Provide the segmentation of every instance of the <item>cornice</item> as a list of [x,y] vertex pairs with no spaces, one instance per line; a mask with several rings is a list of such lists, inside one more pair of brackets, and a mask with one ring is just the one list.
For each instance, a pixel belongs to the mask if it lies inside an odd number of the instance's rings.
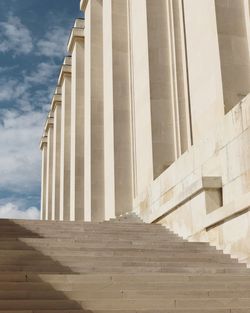
[[80,9],[83,13],[84,12],[86,8],[89,1],[90,0],[81,0],[80,5]]
[[67,47],[68,53],[70,53],[71,54],[73,50],[75,42],[78,40],[83,40],[84,38],[84,28],[78,28],[74,27],[71,32],[68,43]]

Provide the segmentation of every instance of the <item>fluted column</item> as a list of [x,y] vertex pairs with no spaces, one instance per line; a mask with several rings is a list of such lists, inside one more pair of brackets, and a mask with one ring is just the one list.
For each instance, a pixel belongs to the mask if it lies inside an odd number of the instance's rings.
[[59,78],[58,84],[61,88],[62,94],[61,98],[62,102],[61,107],[61,158],[60,183],[60,220],[70,220],[70,156],[71,128],[71,57],[66,57],[62,66]]
[[44,135],[43,136],[40,143],[40,149],[42,153],[42,159],[41,178],[41,201],[40,218],[41,220],[45,220],[46,214],[46,195],[47,177],[47,137],[48,136]]
[[223,88],[225,110],[225,114],[229,111],[247,95],[250,91],[250,20],[249,15],[250,11],[249,4],[249,0],[239,0],[235,1],[219,0],[215,0],[216,7],[217,25],[219,41]]
[[128,0],[129,9],[130,29],[129,28],[130,48],[130,69],[131,73],[130,80],[132,88],[131,97],[131,102],[133,121],[132,125],[133,161],[134,198],[141,193],[153,180],[153,159],[152,138],[151,115],[150,90],[149,63],[148,44],[147,21],[147,13],[146,0]]
[[71,169],[70,173],[71,177],[70,181],[70,220],[85,220],[84,209],[84,20],[81,19],[77,19],[71,33],[70,39],[68,45],[68,51],[72,56],[71,93],[71,160]]
[[53,112],[54,120],[54,142],[53,149],[54,147],[53,156],[53,172],[52,185],[53,183],[52,190],[52,220],[59,220],[60,210],[60,173],[61,151],[61,89],[57,88],[54,96],[53,97],[51,107],[51,111]]
[[132,209],[132,179],[131,146],[131,125],[130,94],[129,69],[129,53],[128,30],[128,10],[127,1],[121,0],[111,1],[113,0],[105,0],[103,3],[103,15],[105,18],[103,21],[103,29],[104,91],[104,153],[105,205],[105,218],[107,219],[126,212]]
[[[183,0],[186,35],[187,53],[187,61],[189,81],[190,99],[192,122],[192,127],[194,143],[199,142],[212,128],[221,123],[224,115],[223,96],[222,79],[220,62],[219,45],[217,31],[217,26],[215,5],[215,1],[209,0],[195,1]],[[238,3],[238,1],[228,1],[230,2]]]
[[173,42],[174,31],[172,25],[172,19],[171,0],[166,1],[164,0],[146,0],[147,18],[148,48],[149,58],[150,94],[153,152],[154,176],[156,178],[173,163],[180,154],[180,137],[178,125],[178,110],[176,104],[176,81],[175,62],[176,64]]
[[47,134],[47,142],[48,140],[47,149],[47,171],[46,178],[47,176],[46,193],[46,210],[45,219],[47,220],[51,220],[52,216],[52,189],[53,159],[53,142],[54,136],[53,134],[54,128],[53,126],[54,120],[51,114],[52,113],[50,113],[45,126],[45,131]]
[[[85,98],[85,115],[84,119],[85,131],[85,140],[84,147],[86,152],[85,157],[85,183],[84,181],[85,208],[91,208],[91,220],[98,221],[105,219],[104,212],[104,141],[103,116],[104,112],[103,103],[103,21],[103,0],[81,1],[81,7],[85,12]],[[90,219],[90,211],[88,211],[85,218]]]

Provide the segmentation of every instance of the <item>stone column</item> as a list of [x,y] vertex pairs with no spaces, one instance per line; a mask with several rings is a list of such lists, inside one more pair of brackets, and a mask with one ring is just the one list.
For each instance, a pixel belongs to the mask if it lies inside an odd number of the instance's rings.
[[222,76],[225,110],[225,114],[229,111],[245,97],[250,91],[250,38],[249,1],[247,0],[228,1],[224,0],[215,0],[216,7],[217,25],[219,40],[220,53]]
[[54,146],[53,157],[53,176],[52,183],[53,181],[52,192],[52,220],[59,220],[60,210],[60,172],[61,150],[61,89],[57,88],[54,96],[53,97],[51,107],[51,111],[53,112],[54,120],[54,143],[53,148]]
[[43,136],[40,143],[40,149],[42,152],[42,159],[41,178],[41,201],[40,218],[41,220],[45,220],[46,216],[46,202],[47,176],[47,137],[48,136],[44,135]]
[[58,84],[61,88],[62,94],[61,98],[62,102],[61,107],[61,158],[60,183],[60,220],[70,220],[70,158],[71,126],[71,58],[67,56],[64,60],[59,77]]
[[192,127],[194,144],[198,142],[211,131],[212,128],[221,123],[224,115],[223,96],[222,79],[220,62],[219,45],[217,31],[216,13],[215,6],[215,1],[209,0],[184,0],[184,13],[186,34],[187,52],[187,61],[189,81],[190,99],[192,122]]
[[71,93],[71,165],[70,202],[70,220],[85,220],[84,211],[84,20],[80,19],[77,19],[71,33],[70,39],[68,45],[68,51],[72,56]]
[[51,220],[52,216],[52,184],[53,164],[53,137],[54,137],[53,133],[54,129],[53,124],[54,120],[51,113],[50,113],[45,126],[45,131],[47,134],[48,141],[47,148],[47,171],[46,178],[47,176],[46,193],[46,210],[45,219],[47,220]]
[[105,219],[114,218],[115,216],[115,174],[114,151],[114,107],[113,94],[114,90],[113,81],[113,45],[112,41],[113,39],[112,16],[112,0],[108,0],[103,2],[103,14],[106,18],[103,21],[103,43],[104,47],[103,51],[104,83],[104,104],[105,108],[104,113],[104,176],[105,183],[104,185],[105,201]]
[[128,0],[129,9],[130,27],[129,31],[130,45],[130,73],[131,71],[130,82],[132,87],[131,98],[131,107],[133,119],[132,127],[133,157],[133,169],[134,191],[134,197],[141,193],[153,180],[153,160],[152,139],[151,116],[150,89],[149,64],[148,44],[147,21],[147,15],[146,0]]
[[105,203],[105,219],[113,218],[116,215],[120,215],[132,209],[132,182],[131,137],[130,83],[129,80],[129,54],[128,31],[128,10],[127,1],[121,0],[105,0],[103,3],[103,16],[106,16],[103,20],[103,38],[104,82],[104,143]]
[[163,0],[146,0],[147,16],[147,26],[148,42],[149,64],[150,88],[151,114],[153,152],[154,178],[156,178],[174,162],[180,154],[180,146],[178,122],[178,115],[176,94],[176,86],[175,57],[173,41],[174,31],[172,24],[172,11],[170,6],[171,0],[167,1]]
[[[85,114],[84,119],[85,131],[84,129],[85,139],[84,148],[86,153],[85,156],[85,183],[84,181],[85,208],[91,208],[91,219],[94,221],[100,221],[105,218],[104,213],[104,161],[103,114],[104,114],[103,101],[103,24],[102,20],[103,16],[103,11],[102,0],[81,1],[81,9],[85,10],[85,88]],[[85,219],[90,219],[90,211],[86,211]]]

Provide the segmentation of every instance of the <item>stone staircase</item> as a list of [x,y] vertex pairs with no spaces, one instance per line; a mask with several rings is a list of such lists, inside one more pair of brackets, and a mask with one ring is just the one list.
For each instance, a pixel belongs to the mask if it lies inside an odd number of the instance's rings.
[[96,223],[78,222],[22,221],[0,220],[0,312],[13,313],[112,313],[210,313],[250,313],[250,271],[242,264],[205,243],[188,243],[161,226],[145,224],[133,216],[127,216],[110,222]]

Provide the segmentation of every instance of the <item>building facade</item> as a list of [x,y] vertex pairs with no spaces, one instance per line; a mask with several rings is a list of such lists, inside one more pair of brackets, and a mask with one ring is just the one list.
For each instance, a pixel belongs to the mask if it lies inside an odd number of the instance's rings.
[[250,0],[81,0],[80,7],[86,18],[76,20],[68,41],[68,56],[64,58],[40,146],[42,153],[42,180],[41,219],[100,221],[134,211],[146,222],[163,224],[185,238],[192,240],[208,241],[246,261],[250,260],[250,149],[250,37]]

